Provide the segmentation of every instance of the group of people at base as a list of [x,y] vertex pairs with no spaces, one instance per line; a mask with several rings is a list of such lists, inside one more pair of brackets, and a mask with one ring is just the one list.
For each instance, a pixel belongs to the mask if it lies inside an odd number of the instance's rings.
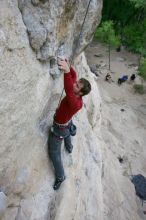
[[[128,75],[123,75],[122,77],[118,78],[117,84],[118,83],[120,86],[124,81],[125,83],[128,79]],[[107,74],[105,77],[105,80],[109,82],[113,82],[111,75],[108,73]],[[136,77],[135,73],[134,75],[133,73],[130,77],[130,81],[134,81]]]

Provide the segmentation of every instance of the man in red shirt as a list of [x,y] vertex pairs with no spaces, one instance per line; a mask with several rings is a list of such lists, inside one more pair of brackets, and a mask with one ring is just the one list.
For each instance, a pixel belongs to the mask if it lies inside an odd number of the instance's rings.
[[56,113],[54,117],[54,122],[52,127],[51,130],[48,141],[48,145],[49,155],[52,161],[55,171],[55,175],[56,179],[53,187],[55,191],[56,190],[60,187],[61,184],[65,179],[64,171],[62,162],[61,157],[61,145],[63,138],[64,140],[66,150],[70,153],[72,152],[73,147],[71,143],[71,139],[70,135],[75,135],[76,130],[76,126],[72,124],[72,116],[78,112],[82,107],[83,105],[82,96],[87,95],[91,90],[91,86],[88,80],[81,78],[81,79],[77,81],[77,75],[73,68],[69,68],[68,62],[65,60],[60,60],[58,63],[60,69],[64,71],[64,87],[66,95],[61,102],[59,107],[57,108]]

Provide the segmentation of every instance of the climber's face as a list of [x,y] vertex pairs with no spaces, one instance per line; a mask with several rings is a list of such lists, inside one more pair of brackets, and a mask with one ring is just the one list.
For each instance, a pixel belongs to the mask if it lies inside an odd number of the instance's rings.
[[75,95],[80,96],[82,95],[81,89],[83,88],[83,83],[80,82],[80,80],[76,82],[73,84],[73,90],[75,94]]

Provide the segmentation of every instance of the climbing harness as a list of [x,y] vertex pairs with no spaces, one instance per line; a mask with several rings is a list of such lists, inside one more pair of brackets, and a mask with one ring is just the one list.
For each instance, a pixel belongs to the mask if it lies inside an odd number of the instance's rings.
[[[92,0],[89,0],[88,4],[84,18],[80,31],[79,35],[77,39],[77,43],[74,49],[73,55],[71,60],[70,63],[70,67],[72,63],[73,62],[73,58],[75,54],[76,50],[77,49],[79,44],[79,40],[82,34],[83,27],[87,16],[90,4]],[[64,89],[63,87],[63,89],[60,96],[58,104],[58,108],[60,105],[60,103],[63,95]]]

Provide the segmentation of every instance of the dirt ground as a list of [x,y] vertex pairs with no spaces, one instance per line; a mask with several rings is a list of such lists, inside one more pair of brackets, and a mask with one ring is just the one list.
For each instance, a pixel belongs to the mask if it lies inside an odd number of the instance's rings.
[[[106,157],[106,161],[110,163],[107,159],[107,155],[112,154],[110,159],[115,158],[122,158],[121,168],[123,173],[121,174],[127,177],[132,174],[143,174],[146,178],[146,109],[146,94],[141,95],[134,92],[133,85],[135,83],[141,83],[143,80],[137,75],[135,82],[132,84],[128,78],[128,81],[119,86],[117,82],[118,78],[123,75],[128,75],[129,79],[132,73],[137,74],[138,56],[129,52],[125,51],[118,52],[115,50],[111,50],[111,69],[110,73],[113,81],[110,83],[105,81],[105,75],[109,72],[108,67],[108,51],[106,47],[95,42],[88,47],[86,51],[86,56],[89,67],[94,66],[98,67],[97,72],[98,76],[95,76],[102,100],[102,122],[101,127],[102,141],[105,147],[103,150],[103,157]],[[146,215],[144,215],[141,209],[141,205],[136,197],[136,201],[138,206],[139,219],[146,219]],[[146,210],[146,205],[142,208]]]

